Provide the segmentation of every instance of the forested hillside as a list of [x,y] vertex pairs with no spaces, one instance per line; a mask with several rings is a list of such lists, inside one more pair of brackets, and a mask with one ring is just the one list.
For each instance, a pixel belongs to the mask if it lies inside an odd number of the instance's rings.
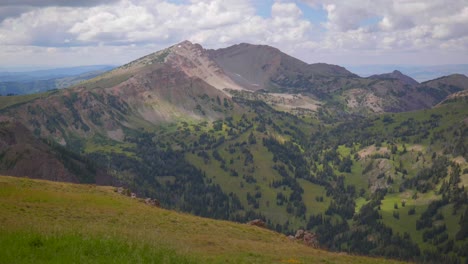
[[[80,182],[110,183],[125,187],[140,196],[157,199],[163,207],[212,218],[244,222],[256,219],[263,219],[269,228],[290,235],[302,228],[316,234],[319,247],[330,250],[415,261],[442,263],[460,263],[466,261],[467,235],[468,135],[467,76],[451,75],[420,84],[398,72],[361,79],[340,66],[324,64],[307,64],[289,56],[272,47],[244,44],[214,51],[186,41],[141,58],[74,87],[40,94],[0,97],[0,151],[2,172],[22,176]],[[52,173],[24,173],[24,166],[32,168],[34,156],[41,156],[45,160],[39,168],[53,167]]]
[[272,229],[291,235],[300,227],[317,232],[321,247],[333,250],[383,256],[401,259],[455,263],[466,258],[464,251],[468,242],[466,234],[467,192],[464,188],[468,183],[467,121],[466,96],[430,110],[368,117],[348,116],[341,121],[328,124],[310,116],[299,117],[275,110],[264,103],[233,98],[237,103],[250,109],[244,113],[213,122],[190,123],[186,122],[161,127],[151,132],[133,132],[122,142],[88,142],[84,150],[93,159],[106,166],[121,183],[144,195],[159,199],[165,207],[178,209],[199,215],[243,222],[257,218],[263,218]]

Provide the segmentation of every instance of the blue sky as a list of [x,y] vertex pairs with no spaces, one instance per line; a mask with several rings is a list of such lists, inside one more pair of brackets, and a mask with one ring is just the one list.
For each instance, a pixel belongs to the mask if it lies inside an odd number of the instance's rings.
[[468,60],[468,7],[466,0],[451,0],[449,6],[446,0],[349,0],[345,1],[335,0],[85,0],[79,1],[57,0],[18,0],[14,1],[0,1],[0,67],[32,65],[43,66],[62,66],[100,64],[122,64],[139,57],[185,40],[196,42],[207,48],[219,48],[243,42],[271,45],[309,63],[322,62],[344,65],[383,64],[405,65],[410,64],[435,65],[442,64],[466,64]]

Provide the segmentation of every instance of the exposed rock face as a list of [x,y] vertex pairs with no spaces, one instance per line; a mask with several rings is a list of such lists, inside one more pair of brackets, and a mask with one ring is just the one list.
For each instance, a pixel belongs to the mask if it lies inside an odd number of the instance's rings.
[[297,231],[294,237],[299,240],[299,239],[303,239],[305,232],[304,230],[301,229],[297,230]]
[[295,241],[293,240],[301,241],[306,245],[310,247],[317,248],[318,248],[319,245],[317,236],[314,233],[300,229],[296,232],[295,236],[290,236],[288,237],[289,239]]
[[316,234],[309,232],[305,232],[303,237],[303,241],[305,245],[310,246],[308,247],[318,248],[318,239],[316,235]]
[[263,220],[259,219],[254,219],[256,220],[249,221],[247,224],[260,227],[262,228],[266,228],[266,224]]
[[201,45],[192,43],[188,41],[184,41],[170,48],[171,52],[167,58],[167,62],[171,64],[175,68],[182,70],[187,76],[192,77],[199,78],[214,87],[221,90],[226,89],[242,90],[243,88],[230,79],[219,66],[216,62],[209,58],[209,54]]
[[143,201],[148,205],[158,207],[160,207],[160,202],[157,200],[155,199],[147,198]]
[[115,188],[115,190],[116,193],[127,196],[132,198],[133,199],[138,199],[138,201],[143,202],[148,205],[160,208],[160,203],[157,199],[147,198],[138,198],[136,193],[132,192],[128,189],[123,187],[119,187]]

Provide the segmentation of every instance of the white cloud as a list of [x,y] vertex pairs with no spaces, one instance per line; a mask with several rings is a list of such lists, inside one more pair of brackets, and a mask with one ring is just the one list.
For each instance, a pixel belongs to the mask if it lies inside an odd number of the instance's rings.
[[92,6],[109,3],[115,2],[120,0],[82,0],[78,1],[62,0],[1,0],[0,2],[0,6]]
[[[426,1],[422,0],[301,0],[317,9],[323,9],[327,14],[327,20],[322,24],[311,24],[294,0],[276,0],[271,7],[271,17],[266,18],[257,15],[255,0],[188,0],[175,2],[170,0],[87,0],[80,5],[61,0],[20,0],[16,6],[11,4],[1,8],[12,12],[0,12],[0,62],[6,64],[5,58],[16,48],[22,47],[35,55],[22,59],[44,58],[37,55],[42,51],[50,55],[46,48],[56,48],[54,58],[60,54],[68,58],[72,56],[71,51],[90,56],[88,61],[107,56],[92,55],[93,51],[120,58],[119,64],[136,58],[129,56],[151,51],[149,47],[159,49],[186,39],[199,43],[208,48],[216,48],[243,42],[273,45],[291,54],[312,62],[320,60],[335,63],[347,63],[353,57],[357,60],[368,60],[391,53],[394,58],[404,58],[403,54],[410,52],[455,58],[459,61],[468,60],[468,55],[454,57],[446,52],[468,54],[468,7],[465,0],[452,0],[449,5],[445,0]],[[113,50],[123,51],[124,55],[114,56]],[[133,50],[126,53],[124,47]],[[434,58],[435,63],[441,61]]]
[[[323,40],[322,50],[340,49],[354,52],[366,50],[370,52],[388,51],[411,52],[420,54],[431,49],[433,56],[441,56],[447,52],[459,52],[464,50],[464,54],[459,54],[460,58],[457,62],[466,62],[468,58],[467,40],[468,32],[468,3],[464,0],[453,0],[449,3],[444,0],[434,0],[430,1],[420,0],[374,0],[370,1],[354,0],[341,1],[335,0],[302,0],[314,7],[321,6],[327,13],[327,20],[323,25],[328,29]],[[375,20],[370,24],[368,20]]]

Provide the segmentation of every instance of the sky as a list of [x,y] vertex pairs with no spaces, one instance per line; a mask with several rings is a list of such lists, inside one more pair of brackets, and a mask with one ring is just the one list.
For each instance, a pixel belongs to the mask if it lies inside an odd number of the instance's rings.
[[29,66],[38,67],[56,67],[99,64],[120,65],[185,40],[189,40],[211,49],[225,47],[243,42],[273,46],[308,63],[322,62],[343,65],[378,64],[415,65],[468,64],[468,0],[164,0],[0,0],[0,68]]

